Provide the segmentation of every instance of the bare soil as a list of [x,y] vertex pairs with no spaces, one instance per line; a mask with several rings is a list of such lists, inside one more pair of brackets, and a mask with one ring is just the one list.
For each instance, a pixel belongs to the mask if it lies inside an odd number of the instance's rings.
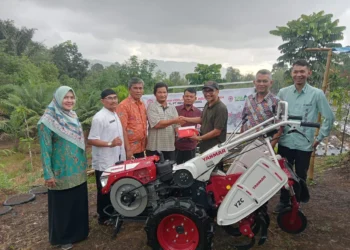
[[[271,224],[269,230],[269,240],[263,245],[253,249],[283,250],[302,249],[326,249],[337,249],[341,250],[350,249],[350,232],[349,228],[350,214],[350,165],[348,161],[344,166],[328,170],[316,176],[314,185],[310,186],[311,201],[302,205],[302,210],[308,218],[308,227],[304,232],[298,235],[292,235],[282,232],[276,223],[276,216],[271,213],[278,200],[277,195],[269,202],[271,219]],[[32,202],[26,204],[15,206],[11,212],[0,217],[0,249],[58,249],[57,246],[50,246],[48,239],[47,204],[47,198],[46,194],[41,194]],[[95,191],[90,191],[89,197],[90,211],[90,233],[88,239],[74,245],[74,249],[126,249],[130,250],[143,249],[151,249],[146,244],[146,235],[143,228],[144,223],[124,223],[123,229],[116,238],[112,238],[113,227],[101,226],[97,224],[96,213],[96,195]],[[238,240],[228,235],[220,228],[216,226],[213,249],[222,250],[233,249],[232,244]],[[6,194],[11,194],[11,190],[1,190],[0,195],[0,202],[2,202]]]

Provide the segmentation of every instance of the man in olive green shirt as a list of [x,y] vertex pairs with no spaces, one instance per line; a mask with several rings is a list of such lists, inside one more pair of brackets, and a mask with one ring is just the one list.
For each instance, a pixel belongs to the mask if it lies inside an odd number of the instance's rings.
[[204,85],[202,90],[207,102],[203,110],[201,117],[190,118],[188,117],[179,117],[187,122],[198,123],[202,125],[200,129],[201,135],[199,136],[194,136],[190,138],[199,142],[199,147],[200,153],[204,152],[220,143],[222,143],[226,140],[227,126],[228,115],[227,108],[225,104],[221,102],[219,95],[219,87],[217,83],[213,81],[207,81]]
[[[329,135],[334,119],[334,115],[326,98],[322,90],[311,86],[307,82],[307,78],[312,74],[308,63],[304,60],[298,60],[293,65],[291,73],[294,83],[293,85],[281,89],[277,96],[283,101],[288,101],[288,115],[302,116],[304,122],[317,122],[318,114],[319,112],[324,119],[319,134],[314,141],[315,128],[303,127],[299,127],[298,130],[304,134],[308,139],[308,140],[298,133],[292,133],[288,134],[289,127],[285,127],[284,132],[279,141],[278,152],[281,156],[285,157],[291,165],[295,165],[295,171],[298,177],[306,181],[310,159],[312,152],[322,140],[325,137]],[[287,206],[289,206],[289,195],[288,191],[283,189],[281,192],[280,202],[275,209],[275,212],[279,212]]]

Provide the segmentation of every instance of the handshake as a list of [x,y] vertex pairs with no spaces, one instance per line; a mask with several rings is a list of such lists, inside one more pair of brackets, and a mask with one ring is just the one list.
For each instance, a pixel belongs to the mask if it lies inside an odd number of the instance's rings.
[[181,125],[181,126],[185,124],[187,121],[188,123],[188,121],[187,117],[181,116],[180,116],[176,118],[176,122],[174,123]]

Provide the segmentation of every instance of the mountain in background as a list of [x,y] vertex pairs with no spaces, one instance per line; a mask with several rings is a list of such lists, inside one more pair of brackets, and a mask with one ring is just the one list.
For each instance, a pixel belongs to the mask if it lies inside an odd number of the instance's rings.
[[[178,72],[183,76],[184,76],[189,73],[193,73],[195,68],[196,67],[198,63],[194,62],[187,62],[167,61],[151,59],[150,60],[150,61],[157,64],[156,72],[158,70],[160,70],[166,73],[168,77],[172,72],[176,71]],[[97,63],[98,63],[102,64],[105,68],[113,64],[112,62],[108,62],[94,59],[95,60],[89,60],[91,66]],[[226,72],[226,68],[221,68],[221,76],[225,76]]]

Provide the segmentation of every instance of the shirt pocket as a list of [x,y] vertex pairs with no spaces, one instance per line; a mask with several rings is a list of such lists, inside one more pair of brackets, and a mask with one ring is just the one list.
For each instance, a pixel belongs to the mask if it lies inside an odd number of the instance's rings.
[[302,114],[303,118],[303,121],[310,121],[312,115],[314,114],[315,110],[315,103],[305,103],[301,105]]

